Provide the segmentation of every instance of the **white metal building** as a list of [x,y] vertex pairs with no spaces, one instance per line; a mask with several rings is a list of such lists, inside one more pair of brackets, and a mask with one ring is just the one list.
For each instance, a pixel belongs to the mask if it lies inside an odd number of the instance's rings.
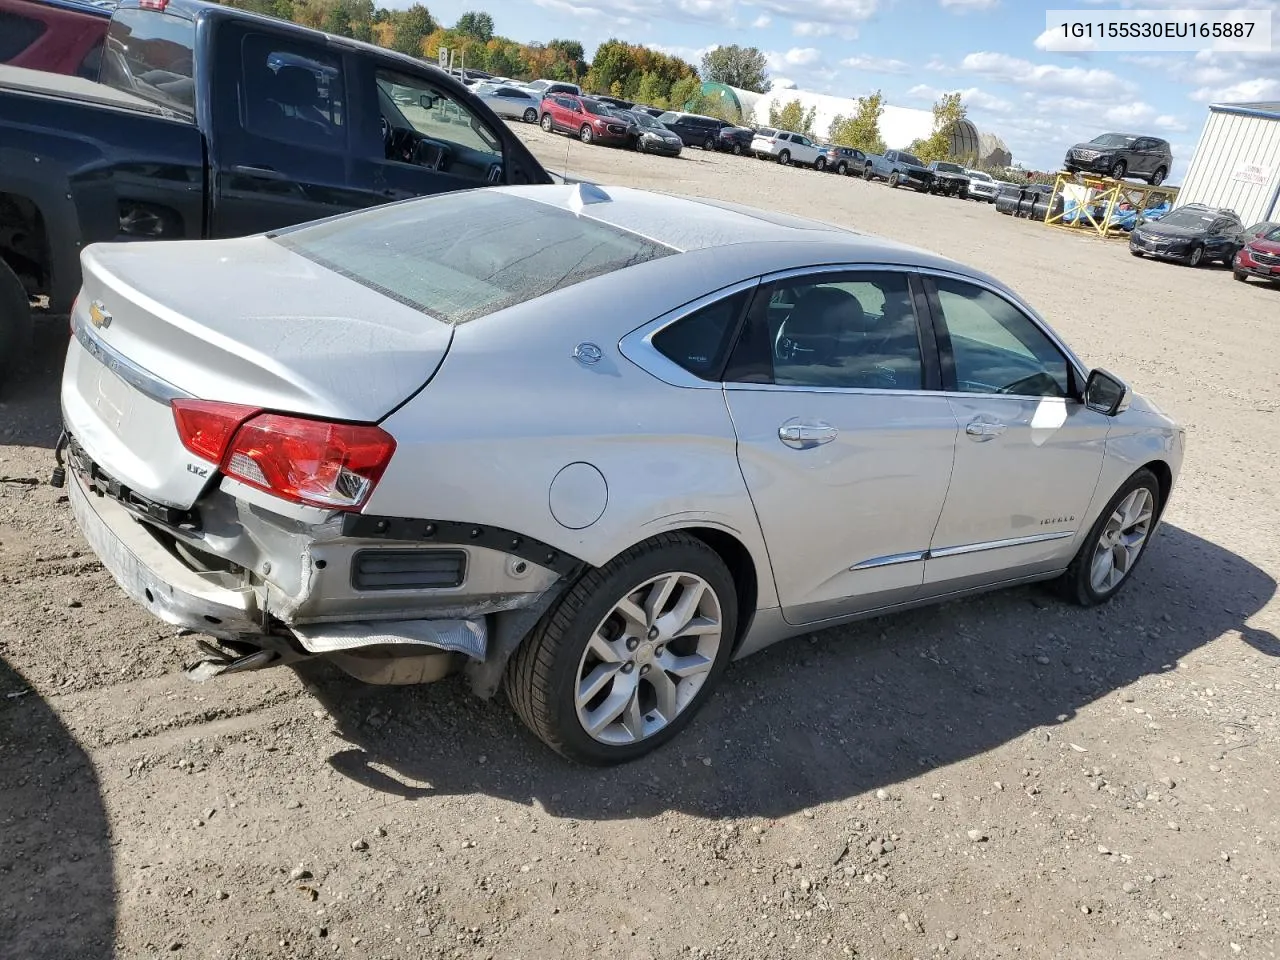
[[1280,102],[1213,104],[1178,196],[1178,204],[1199,203],[1234,210],[1246,225],[1266,220],[1280,220]]

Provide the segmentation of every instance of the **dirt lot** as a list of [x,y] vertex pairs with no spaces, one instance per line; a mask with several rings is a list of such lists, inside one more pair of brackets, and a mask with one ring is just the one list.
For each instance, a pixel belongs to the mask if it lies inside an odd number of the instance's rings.
[[266,671],[195,686],[180,675],[194,644],[138,612],[88,554],[59,492],[44,485],[57,432],[57,373],[65,329],[46,330],[39,368],[0,412],[0,958],[210,957],[723,958],[1276,957],[1280,912],[1280,606],[1274,597],[1280,566],[1280,288],[1236,283],[1220,268],[1195,270],[1130,258],[1122,245],[1091,242],[996,214],[991,207],[694,150],[675,161],[595,148],[521,128],[547,165],[592,179],[720,197],[821,217],[935,249],[994,272],[1032,299],[1089,361],[1118,370],[1189,425],[1188,460],[1162,533],[1130,587],[1106,609],[1082,612],[1031,588],[828,632],[775,647],[731,668],[715,699],[683,738],[647,761],[607,773],[570,767],[529,737],[505,704],[475,702],[458,682],[411,690],[368,688],[327,669]]

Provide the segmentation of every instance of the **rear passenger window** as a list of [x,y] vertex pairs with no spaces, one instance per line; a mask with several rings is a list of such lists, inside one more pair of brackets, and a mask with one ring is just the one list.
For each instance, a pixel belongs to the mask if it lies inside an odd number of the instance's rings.
[[279,42],[276,38],[262,34],[248,34],[243,41],[243,81],[240,92],[244,127],[255,135],[288,143],[325,147],[336,150],[344,148],[346,139],[345,92],[340,60],[318,50]]
[[730,296],[700,309],[665,328],[653,337],[653,345],[663,355],[693,375],[703,379],[714,379],[722,367],[739,319],[750,292],[746,290]]
[[40,21],[5,11],[0,11],[0,63],[7,62],[15,58],[45,33],[45,25]]

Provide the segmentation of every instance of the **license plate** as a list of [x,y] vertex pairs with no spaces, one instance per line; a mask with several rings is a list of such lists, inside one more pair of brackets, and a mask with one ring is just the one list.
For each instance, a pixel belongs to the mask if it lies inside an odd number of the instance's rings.
[[99,376],[94,405],[103,423],[109,427],[115,435],[120,435],[122,426],[132,411],[134,389],[113,371],[104,366]]

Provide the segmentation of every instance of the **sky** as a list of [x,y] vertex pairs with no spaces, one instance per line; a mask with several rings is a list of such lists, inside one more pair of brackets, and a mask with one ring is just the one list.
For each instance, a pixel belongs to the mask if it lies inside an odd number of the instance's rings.
[[[1067,147],[1103,132],[1139,133],[1163,137],[1171,142],[1175,163],[1170,179],[1176,183],[1188,164],[1212,102],[1280,100],[1280,46],[1267,53],[1182,53],[1050,52],[1044,49],[1045,8],[1236,9],[1252,7],[1271,10],[1276,41],[1280,45],[1280,0],[1063,0],[1035,3],[1019,0],[585,0],[425,0],[436,19],[449,26],[467,9],[484,9],[493,16],[497,33],[524,42],[560,37],[581,40],[589,57],[600,42],[613,37],[679,55],[697,65],[704,51],[724,43],[758,47],[767,53],[772,77],[791,81],[800,89],[855,98],[881,88],[889,104],[927,109],[942,92],[960,90],[976,127],[1003,137],[1017,161],[1034,169],[1058,169]],[[410,0],[393,0],[392,6],[406,6]]]

